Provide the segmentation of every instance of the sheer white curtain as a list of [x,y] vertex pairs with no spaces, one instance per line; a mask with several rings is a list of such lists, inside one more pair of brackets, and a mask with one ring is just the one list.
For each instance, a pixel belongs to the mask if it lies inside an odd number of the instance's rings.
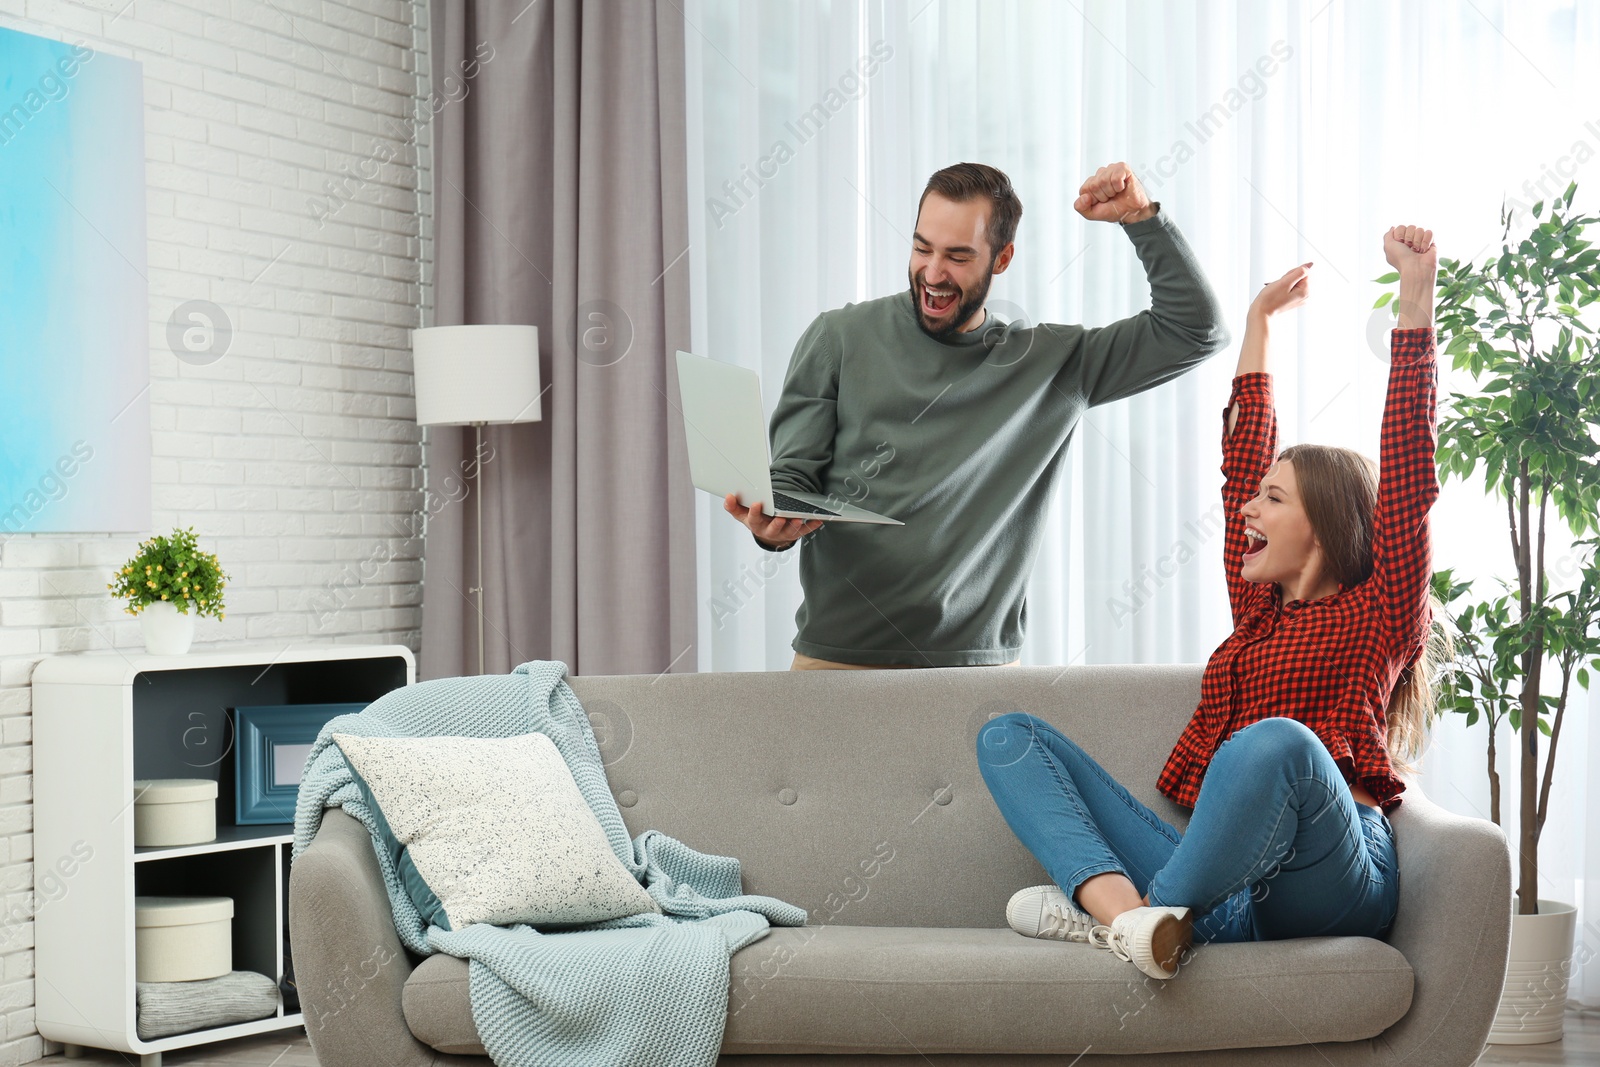
[[[903,289],[918,195],[931,172],[957,160],[987,161],[1009,173],[1025,206],[1014,264],[993,286],[991,307],[1001,318],[1102,324],[1145,307],[1149,296],[1130,244],[1113,226],[1083,222],[1070,208],[1078,184],[1100,164],[1125,159],[1190,239],[1229,311],[1236,344],[1197,372],[1136,398],[1090,412],[1079,430],[1030,587],[1026,663],[1202,661],[1225,635],[1229,621],[1219,568],[1218,434],[1246,306],[1260,284],[1301,261],[1316,261],[1314,299],[1274,338],[1281,437],[1375,450],[1386,377],[1386,320],[1373,314],[1383,228],[1412,219],[1433,227],[1445,255],[1480,258],[1497,239],[1502,195],[1527,204],[1576,177],[1583,202],[1600,203],[1600,5],[1534,2],[1425,5],[1315,0],[1308,3],[932,0],[785,3],[687,0],[695,349],[761,372],[769,413],[798,334],[818,311]],[[700,496],[701,670],[786,669],[799,591],[793,556],[768,557],[705,495]],[[1569,716],[1543,855],[1543,895],[1580,903],[1580,960],[1600,953],[1600,819],[1586,783],[1600,768],[1600,730]],[[1435,514],[1437,562],[1477,576],[1506,571],[1501,512],[1474,486],[1450,484]],[[1464,813],[1487,814],[1482,726],[1467,731],[1453,716],[1440,724],[1422,775],[1430,796]],[[1600,962],[1577,975],[1573,997],[1600,1006]]]

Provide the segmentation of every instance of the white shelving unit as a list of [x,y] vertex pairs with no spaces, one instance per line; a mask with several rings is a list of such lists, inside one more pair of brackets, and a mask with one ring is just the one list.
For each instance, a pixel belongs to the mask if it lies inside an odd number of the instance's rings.
[[[329,646],[309,648],[241,644],[171,658],[119,651],[47,658],[33,672],[34,813],[36,1025],[42,1037],[66,1044],[69,1058],[88,1046],[139,1055],[141,1067],[159,1067],[164,1051],[302,1025],[302,1016],[283,1007],[266,1019],[146,1041],[136,1035],[134,896],[147,894],[224,895],[234,898],[233,968],[258,971],[277,980],[283,975],[291,825],[235,826],[231,711],[235,706],[369,701],[415,680],[415,659],[405,646]],[[159,848],[134,848],[132,798],[135,779],[211,777],[219,781],[218,838],[206,844]]]

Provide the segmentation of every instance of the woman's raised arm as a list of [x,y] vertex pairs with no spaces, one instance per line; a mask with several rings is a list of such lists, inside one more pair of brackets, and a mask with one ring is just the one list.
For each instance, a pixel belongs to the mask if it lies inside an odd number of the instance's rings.
[[1435,462],[1437,370],[1433,326],[1434,294],[1437,271],[1437,250],[1430,230],[1412,226],[1396,226],[1384,235],[1385,258],[1400,272],[1397,328],[1392,331],[1390,378],[1381,431],[1378,490],[1373,533],[1373,580],[1381,600],[1385,629],[1397,653],[1407,654],[1427,638],[1428,596],[1432,569],[1429,512],[1439,493]]
[[1277,432],[1269,369],[1271,319],[1280,312],[1297,307],[1308,299],[1311,263],[1305,263],[1264,286],[1251,305],[1226,416],[1223,440],[1223,503],[1225,515],[1224,566],[1234,620],[1237,625],[1253,584],[1241,577],[1242,558],[1247,546],[1240,509],[1255,495],[1276,454]]
[[[1269,373],[1270,339],[1270,320],[1278,313],[1298,307],[1308,299],[1310,271],[1314,263],[1308,262],[1291,270],[1275,281],[1264,284],[1262,290],[1254,299],[1247,315],[1247,325],[1235,373],[1236,378],[1250,373]],[[1231,434],[1237,420],[1238,407],[1230,404],[1226,433]]]

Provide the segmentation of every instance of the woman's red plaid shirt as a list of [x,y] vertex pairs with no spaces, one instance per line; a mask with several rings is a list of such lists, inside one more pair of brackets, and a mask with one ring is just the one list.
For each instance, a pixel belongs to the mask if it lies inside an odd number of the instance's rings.
[[1437,371],[1433,329],[1392,330],[1390,379],[1382,423],[1378,489],[1373,532],[1373,574],[1364,581],[1325,597],[1282,604],[1278,585],[1245,581],[1240,573],[1247,546],[1240,509],[1254,496],[1276,456],[1276,424],[1269,373],[1248,373],[1235,378],[1229,407],[1240,407],[1233,433],[1229,434],[1224,410],[1223,503],[1227,515],[1223,560],[1236,630],[1213,653],[1203,675],[1200,703],[1158,778],[1158,789],[1178,803],[1193,807],[1212,754],[1236,729],[1271,716],[1299,719],[1318,735],[1350,781],[1363,785],[1386,810],[1398,802],[1405,785],[1395,774],[1386,751],[1386,706],[1397,679],[1420,655],[1430,627],[1428,600],[1431,572],[1429,512],[1439,492],[1435,464]]

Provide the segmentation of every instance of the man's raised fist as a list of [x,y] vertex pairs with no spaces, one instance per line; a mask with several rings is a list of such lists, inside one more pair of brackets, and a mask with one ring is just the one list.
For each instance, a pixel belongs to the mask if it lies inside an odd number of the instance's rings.
[[1092,221],[1132,223],[1154,216],[1155,209],[1139,181],[1125,162],[1117,162],[1101,168],[1083,183],[1073,206],[1078,213]]

